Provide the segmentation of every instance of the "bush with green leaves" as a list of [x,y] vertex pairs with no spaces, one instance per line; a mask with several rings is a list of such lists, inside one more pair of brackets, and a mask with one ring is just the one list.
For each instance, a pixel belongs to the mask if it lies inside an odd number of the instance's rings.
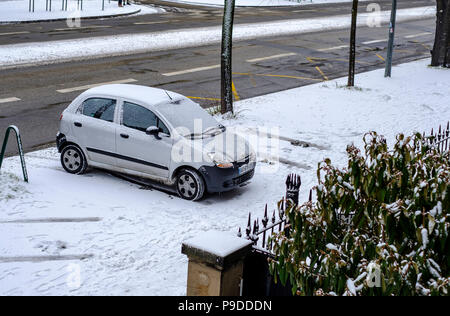
[[408,137],[398,135],[393,149],[389,150],[384,138],[373,132],[364,136],[364,156],[356,146],[348,146],[348,167],[341,169],[334,167],[328,158],[319,164],[317,175],[319,183],[314,189],[316,200],[297,207],[287,207],[286,214],[289,220],[289,233],[281,232],[273,236],[274,251],[276,258],[269,261],[269,267],[276,281],[292,285],[293,293],[299,295],[450,295],[450,241],[449,237],[450,221],[450,153],[439,153],[419,134]]

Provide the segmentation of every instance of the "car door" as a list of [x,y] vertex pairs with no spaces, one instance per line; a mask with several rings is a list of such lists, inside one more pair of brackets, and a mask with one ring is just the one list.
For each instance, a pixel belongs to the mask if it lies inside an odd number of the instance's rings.
[[[116,131],[117,163],[119,167],[144,173],[161,178],[167,179],[169,174],[169,170],[171,158],[172,140],[165,124],[151,111],[145,107],[135,103],[124,101],[122,104],[120,124]],[[156,136],[146,134],[146,129],[151,126],[157,126],[163,131]]]
[[117,104],[117,100],[110,98],[92,97],[83,101],[78,111],[78,115],[75,116],[73,129],[82,147],[86,150],[89,160],[93,162],[115,166],[116,161],[114,154],[116,150],[115,137],[116,129],[115,116]]

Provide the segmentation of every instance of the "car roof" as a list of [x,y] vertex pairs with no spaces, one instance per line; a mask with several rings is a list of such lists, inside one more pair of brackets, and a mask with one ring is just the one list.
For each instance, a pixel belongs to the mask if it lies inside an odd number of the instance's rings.
[[161,89],[145,86],[126,84],[110,84],[108,85],[104,85],[92,88],[86,91],[82,95],[83,97],[87,97],[99,95],[106,96],[110,96],[116,98],[121,98],[133,100],[144,104],[141,105],[149,105],[156,106],[159,104],[163,104],[175,100],[183,99],[185,97],[177,93]]

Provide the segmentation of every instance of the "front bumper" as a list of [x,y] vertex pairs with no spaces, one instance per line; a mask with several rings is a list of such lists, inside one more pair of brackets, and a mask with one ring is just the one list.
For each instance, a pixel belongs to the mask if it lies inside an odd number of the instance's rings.
[[203,166],[199,168],[199,170],[203,177],[206,183],[207,191],[210,193],[223,192],[231,190],[242,185],[246,182],[253,178],[255,172],[256,162],[249,162],[249,167],[245,173],[239,174],[239,165],[232,168],[220,168],[216,166]]

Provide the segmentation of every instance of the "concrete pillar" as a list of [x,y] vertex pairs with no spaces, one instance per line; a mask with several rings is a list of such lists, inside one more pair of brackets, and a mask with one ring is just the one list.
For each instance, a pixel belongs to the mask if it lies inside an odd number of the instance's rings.
[[241,292],[240,289],[243,271],[243,264],[245,256],[251,252],[252,246],[252,242],[246,239],[232,236],[228,233],[210,231],[186,241],[182,245],[182,253],[188,256],[189,261],[188,268],[187,291],[187,296],[239,296]]

